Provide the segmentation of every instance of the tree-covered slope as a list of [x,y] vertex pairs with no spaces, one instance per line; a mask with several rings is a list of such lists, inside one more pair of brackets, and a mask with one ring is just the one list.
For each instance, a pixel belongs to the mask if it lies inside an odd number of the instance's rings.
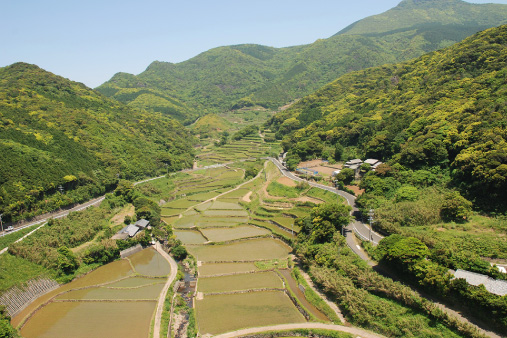
[[[219,112],[239,107],[247,101],[273,109],[310,93],[348,72],[389,63],[405,61],[453,44],[481,30],[507,23],[507,5],[484,5],[470,4],[460,0],[429,0],[421,1],[405,0],[397,7],[384,13],[361,21],[332,37],[320,40],[308,45],[283,48],[275,48],[257,45],[240,45],[215,48],[182,63],[153,62],[143,73],[136,76],[130,74],[120,73],[96,89],[104,94],[129,104],[138,104],[140,100],[143,107],[151,111],[166,112],[163,101],[172,98],[177,102],[183,102],[192,110],[200,113]],[[177,117],[184,121],[184,112]],[[196,117],[190,113],[188,120]]]
[[106,187],[115,184],[118,177],[132,179],[154,174],[160,171],[179,169],[189,165],[192,151],[190,137],[181,125],[171,118],[130,108],[114,100],[109,99],[81,84],[56,76],[33,65],[19,63],[0,69],[0,177],[0,213],[4,214],[4,221],[44,211],[52,210],[64,205],[83,200],[104,191]]
[[373,157],[397,163],[413,169],[437,167],[443,172],[449,171],[456,185],[470,198],[486,207],[497,207],[505,209],[507,180],[507,25],[481,32],[452,47],[429,54],[409,62],[368,69],[348,74],[301,100],[290,109],[274,116],[270,122],[270,128],[277,131],[277,135],[283,138],[283,146],[290,151],[289,159],[296,161],[322,155],[325,144],[334,147],[337,143],[345,147],[345,156]]

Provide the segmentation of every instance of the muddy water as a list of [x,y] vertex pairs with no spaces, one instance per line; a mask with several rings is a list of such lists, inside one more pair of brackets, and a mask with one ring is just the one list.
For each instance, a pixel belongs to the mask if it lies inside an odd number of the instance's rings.
[[230,228],[210,228],[202,230],[203,234],[211,241],[216,242],[222,242],[234,240],[251,237],[262,236],[267,235],[271,233],[269,230],[249,225],[243,225],[238,227]]
[[[170,267],[167,261],[153,249],[149,248],[133,255],[128,258],[108,264],[38,299],[13,320],[13,324],[18,325],[31,314],[21,330],[22,336],[27,338],[36,337],[49,337],[53,338],[64,337],[149,337],[150,324],[156,307],[156,302],[170,271]],[[38,311],[32,311],[42,305]],[[158,278],[153,276],[167,276]]]
[[307,300],[303,292],[299,289],[299,285],[293,278],[290,270],[280,270],[280,272],[288,282],[290,288],[296,296],[303,306],[305,308],[320,321],[329,322],[329,320],[323,313],[310,303]]
[[212,263],[208,264],[204,264],[198,268],[199,276],[210,276],[226,274],[251,272],[259,270],[254,263],[223,263],[219,264]]
[[174,233],[175,234],[177,239],[179,240],[185,245],[203,244],[207,241],[206,238],[204,238],[200,232],[192,230],[175,230]]
[[208,245],[188,248],[189,252],[197,258],[197,260],[205,262],[217,262],[250,261],[276,259],[281,259],[286,258],[291,250],[291,248],[284,243],[282,241],[270,238],[261,238],[259,239],[248,240],[226,245]]

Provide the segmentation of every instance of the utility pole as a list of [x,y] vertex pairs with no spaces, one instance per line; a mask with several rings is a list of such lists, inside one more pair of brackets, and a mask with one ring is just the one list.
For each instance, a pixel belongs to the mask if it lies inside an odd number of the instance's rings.
[[3,214],[0,214],[0,224],[2,231],[2,237],[5,236],[5,231],[4,233],[2,218]]
[[369,219],[370,228],[369,231],[369,238],[370,242],[374,242],[373,241],[371,233],[372,231],[372,226],[374,214],[374,210],[372,209],[370,209],[368,213]]

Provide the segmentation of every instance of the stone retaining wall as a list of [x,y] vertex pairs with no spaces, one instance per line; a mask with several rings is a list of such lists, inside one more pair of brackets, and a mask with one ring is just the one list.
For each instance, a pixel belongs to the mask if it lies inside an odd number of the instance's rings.
[[141,245],[139,244],[136,245],[136,246],[126,249],[120,252],[120,254],[121,258],[125,258],[138,252],[142,250],[143,249]]
[[47,278],[38,278],[40,279],[31,280],[26,283],[24,287],[20,287],[16,286],[11,288],[0,297],[0,304],[5,306],[8,314],[13,317],[27,306],[33,301],[39,297],[59,287],[59,284],[54,280]]

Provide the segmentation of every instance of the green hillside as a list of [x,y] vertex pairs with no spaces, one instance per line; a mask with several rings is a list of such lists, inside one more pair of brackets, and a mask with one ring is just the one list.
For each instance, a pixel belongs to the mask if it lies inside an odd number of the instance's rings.
[[[187,61],[176,64],[154,61],[142,74],[136,75],[118,73],[109,81],[97,88],[101,93],[132,105],[141,106],[151,111],[170,113],[181,121],[195,119],[194,113],[220,112],[248,105],[259,105],[269,108],[275,108],[311,93],[324,85],[349,72],[384,64],[405,61],[453,44],[481,30],[507,23],[507,5],[476,5],[457,0],[427,0],[423,1],[404,1],[397,7],[382,14],[362,20],[334,36],[327,39],[318,40],[312,44],[285,48],[275,48],[257,45],[239,45],[216,48],[203,53]],[[170,100],[181,104],[185,103],[189,107],[188,116],[183,109],[172,112],[165,108]]]
[[507,85],[505,81],[507,73],[507,25],[479,33],[452,47],[426,55],[410,62],[368,69],[348,74],[301,100],[289,110],[277,114],[270,121],[270,129],[276,130],[278,137],[283,137],[282,145],[288,150],[291,162],[321,156],[325,147],[344,146],[344,159],[357,156],[377,158],[415,170],[433,168],[434,173],[451,175],[452,185],[484,208],[505,210],[507,199],[504,192],[507,188]]
[[0,180],[0,210],[4,215],[3,220],[7,221],[29,216],[87,199],[104,192],[106,188],[115,185],[118,178],[134,179],[191,165],[191,147],[190,136],[180,124],[171,118],[130,108],[116,101],[111,100],[81,84],[56,76],[33,65],[19,63],[0,69]]
[[208,114],[198,119],[195,123],[190,126],[193,134],[198,135],[202,140],[203,138],[216,137],[220,133],[228,130],[231,126],[229,122],[223,118],[215,114]]

